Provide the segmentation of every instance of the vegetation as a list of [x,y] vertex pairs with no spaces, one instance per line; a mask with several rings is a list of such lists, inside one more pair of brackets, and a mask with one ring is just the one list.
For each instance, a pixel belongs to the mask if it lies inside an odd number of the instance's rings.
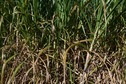
[[126,4],[126,0],[0,0],[0,61],[0,84],[57,84],[61,83],[68,84],[124,84],[126,83]]

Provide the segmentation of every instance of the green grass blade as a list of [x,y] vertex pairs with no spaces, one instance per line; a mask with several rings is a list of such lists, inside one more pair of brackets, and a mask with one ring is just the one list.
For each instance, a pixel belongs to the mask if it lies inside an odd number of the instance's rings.
[[19,70],[23,64],[24,63],[20,63],[15,70],[12,75],[10,79],[9,79],[7,84],[11,84],[11,83],[16,75],[16,74]]
[[4,75],[4,71],[7,63],[13,59],[16,55],[17,54],[14,55],[9,58],[3,63],[1,75],[1,84],[5,83],[3,81]]

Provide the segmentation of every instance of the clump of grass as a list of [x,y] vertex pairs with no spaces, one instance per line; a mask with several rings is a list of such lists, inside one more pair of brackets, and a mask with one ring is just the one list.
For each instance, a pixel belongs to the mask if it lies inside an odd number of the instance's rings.
[[77,83],[82,84],[87,83],[109,83],[120,84],[125,83],[126,77],[126,52],[125,54],[126,48],[126,23],[126,13],[125,0],[117,1],[119,0],[98,0],[100,1],[88,0],[84,1],[84,0],[51,0],[32,0],[34,1],[27,0],[18,0],[20,1],[12,0],[14,1],[8,0],[2,0],[0,3],[0,55],[1,53],[0,60],[0,76],[0,80],[1,84],[8,84],[15,83],[13,84],[22,83],[32,83],[43,84],[47,83],[51,84],[56,83],[62,83],[66,84],[73,83]]

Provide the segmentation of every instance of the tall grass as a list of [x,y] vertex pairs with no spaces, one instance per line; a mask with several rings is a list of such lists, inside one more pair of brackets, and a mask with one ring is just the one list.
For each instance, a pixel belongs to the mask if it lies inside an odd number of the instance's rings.
[[126,5],[125,7],[126,1],[124,0],[1,0],[0,3],[0,60],[1,58],[0,65],[0,74],[1,76],[0,80],[1,84],[9,84],[14,83],[12,84],[22,83],[20,84],[29,83],[41,84],[50,83],[48,84],[61,83],[67,84],[71,83],[73,84],[96,83],[111,83],[118,84],[126,83],[126,65],[125,67],[126,61],[126,33]]

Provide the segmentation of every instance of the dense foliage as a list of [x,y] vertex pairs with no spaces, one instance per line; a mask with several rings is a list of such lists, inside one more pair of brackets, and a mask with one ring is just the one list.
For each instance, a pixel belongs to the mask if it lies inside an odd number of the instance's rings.
[[47,83],[52,84],[57,83],[55,84],[63,83],[67,84],[71,83],[80,84],[86,83],[87,84],[95,84],[93,83],[100,84],[126,84],[126,74],[126,0],[0,0],[0,61],[0,84],[21,84],[27,83],[32,84],[32,83],[37,84],[45,84]]

